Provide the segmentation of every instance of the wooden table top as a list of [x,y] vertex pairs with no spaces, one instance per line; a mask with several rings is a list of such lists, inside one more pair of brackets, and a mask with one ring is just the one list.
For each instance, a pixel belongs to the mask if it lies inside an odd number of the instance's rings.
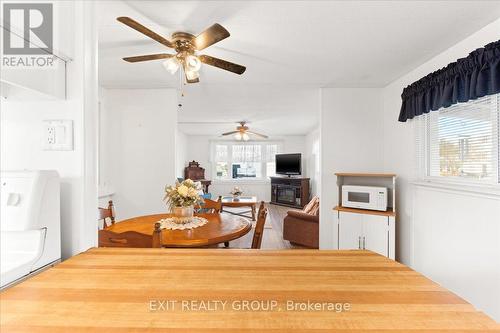
[[233,197],[231,196],[222,196],[221,201],[223,206],[232,207],[250,206],[251,205],[255,206],[257,203],[257,198],[254,196],[243,196],[239,197],[239,199],[235,201]]
[[[199,216],[208,219],[208,223],[197,228],[184,230],[172,230],[162,229],[162,245],[166,247],[196,247],[213,245],[230,241],[241,237],[248,233],[252,227],[251,222],[246,219],[240,217],[215,214],[196,214]],[[107,230],[119,233],[129,231],[134,231],[150,235],[153,233],[155,223],[162,219],[173,216],[170,214],[156,214],[154,215],[142,216],[129,219],[116,223],[105,230]]]
[[[44,332],[48,333],[85,332],[173,332],[186,333],[209,332],[239,333],[292,332],[420,332],[492,332],[500,328],[494,321],[476,310],[467,302],[416,272],[403,265],[368,251],[282,250],[278,251],[215,249],[147,249],[100,248],[87,251],[0,293],[0,332]],[[300,310],[308,301],[312,304],[343,304],[343,311],[337,312],[322,307]]]

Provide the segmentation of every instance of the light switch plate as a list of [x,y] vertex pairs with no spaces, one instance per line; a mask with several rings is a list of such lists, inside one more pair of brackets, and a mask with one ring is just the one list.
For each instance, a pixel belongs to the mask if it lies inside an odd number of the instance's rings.
[[43,120],[43,133],[42,142],[44,150],[61,151],[66,151],[73,150],[73,120]]

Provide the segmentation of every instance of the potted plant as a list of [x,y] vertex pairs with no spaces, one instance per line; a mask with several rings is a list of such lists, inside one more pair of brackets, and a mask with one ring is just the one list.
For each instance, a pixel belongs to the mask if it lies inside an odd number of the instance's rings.
[[194,214],[194,206],[203,203],[203,200],[199,193],[201,189],[199,183],[194,183],[191,179],[187,179],[182,182],[178,182],[173,186],[166,186],[164,199],[169,207],[170,211],[175,215],[177,223],[182,223],[189,222],[192,218]]

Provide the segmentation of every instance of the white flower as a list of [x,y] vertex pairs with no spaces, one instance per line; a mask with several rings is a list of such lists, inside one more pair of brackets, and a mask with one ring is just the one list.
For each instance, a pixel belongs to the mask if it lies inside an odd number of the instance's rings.
[[189,188],[188,193],[189,197],[193,197],[193,198],[197,196],[198,194],[197,190],[194,188]]
[[182,185],[178,187],[177,191],[181,196],[186,197],[188,194],[189,188],[187,186],[183,185]]

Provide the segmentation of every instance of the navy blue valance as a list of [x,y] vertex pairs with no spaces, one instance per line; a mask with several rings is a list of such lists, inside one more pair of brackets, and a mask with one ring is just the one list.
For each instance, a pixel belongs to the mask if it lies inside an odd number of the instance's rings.
[[498,40],[472,52],[467,57],[462,58],[451,64],[424,77],[405,88],[402,94],[402,104],[398,120],[402,122],[428,112],[437,110],[443,107],[447,107],[460,102],[464,102],[488,95],[495,94],[500,92],[500,40]]

